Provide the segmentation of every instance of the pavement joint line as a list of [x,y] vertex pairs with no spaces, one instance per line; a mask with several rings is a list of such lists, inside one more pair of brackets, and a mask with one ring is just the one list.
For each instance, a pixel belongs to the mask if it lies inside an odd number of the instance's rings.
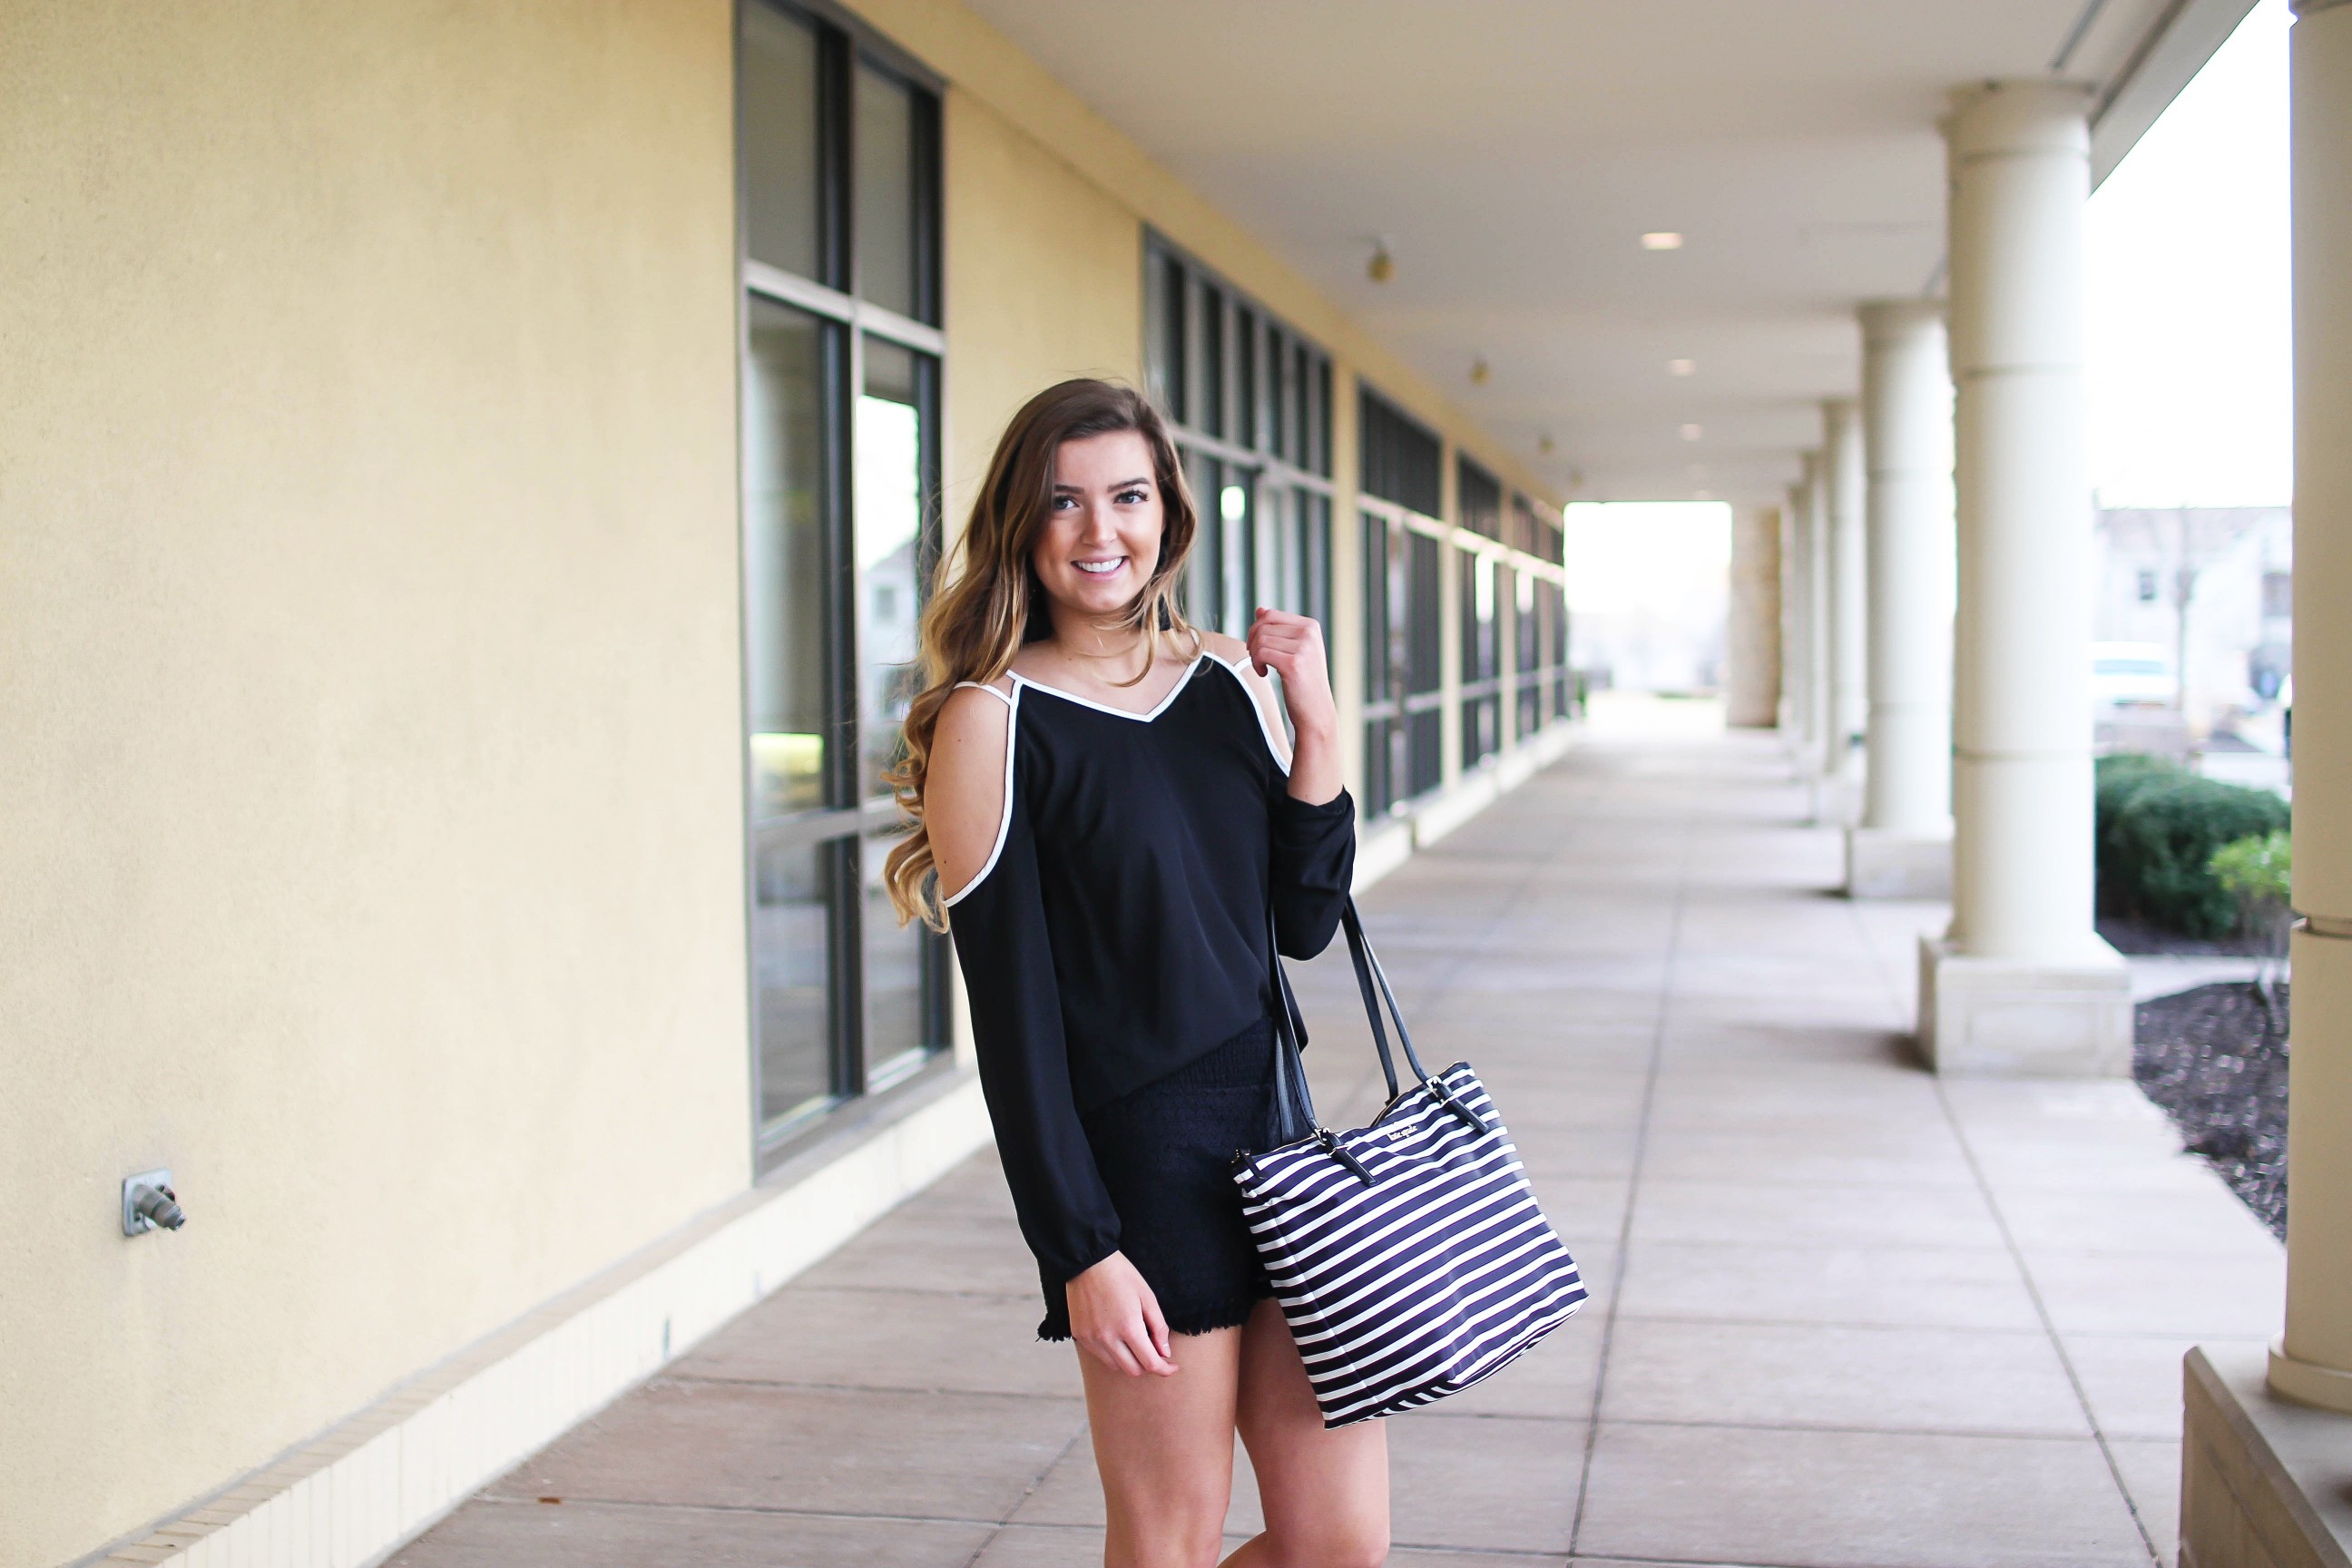
[[1079,1442],[1090,1435],[1090,1423],[1082,1420],[1077,1429],[1045,1466],[1036,1471],[1024,1488],[1021,1497],[1013,1503],[1002,1519],[993,1521],[989,1532],[964,1564],[964,1568],[973,1568],[1012,1523],[1013,1517],[1035,1494],[1046,1478],[1067,1458]]
[[1916,1437],[2082,1445],[2095,1440],[2090,1429],[2069,1432],[2008,1430],[1948,1426],[1874,1426],[1851,1423],[1799,1421],[1706,1420],[1652,1417],[1610,1417],[1599,1423],[1603,1426],[1685,1429],[1845,1435],[1876,1437]]
[[[562,1506],[578,1506],[678,1512],[706,1512],[775,1518],[824,1520],[856,1522],[880,1522],[959,1525],[1001,1529],[1001,1521],[985,1518],[947,1514],[915,1514],[708,1502],[689,1502],[581,1496],[564,1498]],[[536,1498],[481,1492],[467,1500],[519,1508],[544,1507]]]
[[[1968,1130],[1947,1091],[1943,1079],[1921,1064],[1929,1078],[1995,1224],[2005,1243],[2022,1286],[2092,1434],[2113,1482],[2153,1567],[2165,1568],[2162,1553],[2125,1478],[2113,1446],[2092,1405],[2074,1360],[2057,1328],[2025,1255],[1992,1188]],[[1899,1019],[1902,1013],[1901,994],[1874,944],[1870,960]],[[1859,931],[1863,926],[1860,910],[1849,900],[1850,915]]]
[[647,1383],[691,1383],[730,1387],[775,1389],[780,1391],[859,1394],[894,1394],[935,1397],[961,1397],[1017,1399],[1034,1402],[1081,1403],[1081,1393],[1051,1394],[1032,1390],[972,1388],[884,1383],[850,1383],[720,1375],[693,1373],[668,1373]]
[[1591,1496],[1591,1481],[1601,1424],[1600,1417],[1622,1292],[1672,1004],[1680,938],[1687,900],[1695,807],[1685,795],[1680,817],[1674,872],[1674,893],[1667,925],[1643,1087],[1635,1122],[1632,1159],[1626,1178],[1628,1193],[1612,1261],[1612,1277],[1608,1289],[1587,1430],[1569,1538],[1569,1556],[1576,1556]]
[[[2022,1328],[1983,1325],[1816,1320],[1630,1311],[1620,1314],[1624,1321],[1634,1321],[1815,1331],[1860,1331],[1896,1333],[1921,1332],[2030,1338],[2043,1334],[2040,1327]],[[2168,1338],[2173,1336],[2113,1335],[2125,1338]]]

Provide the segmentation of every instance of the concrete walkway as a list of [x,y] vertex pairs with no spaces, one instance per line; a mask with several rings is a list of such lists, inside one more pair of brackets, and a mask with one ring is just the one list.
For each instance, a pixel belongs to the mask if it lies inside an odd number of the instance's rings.
[[[1943,918],[1933,906],[1856,905],[1826,894],[1839,869],[1835,838],[1801,824],[1802,796],[1769,736],[1591,742],[1380,886],[1366,912],[1433,1065],[1467,1057],[1494,1089],[1549,1210],[1584,1265],[1594,1300],[1540,1351],[1472,1394],[1393,1423],[1396,1564],[1597,1563],[2043,1565],[2172,1563],[2180,1354],[2193,1340],[2261,1342],[2279,1322],[2280,1249],[2127,1083],[1938,1082],[1906,1053],[1914,934]],[[1028,1567],[1099,1563],[1099,1503],[1069,1349],[1034,1344],[1034,1281],[992,1161],[975,1160],[475,1500],[394,1560],[402,1568],[771,1564]],[[1322,1113],[1335,1126],[1368,1116],[1378,1089],[1341,955],[1302,968]],[[1244,1464],[1230,1528],[1244,1536],[1257,1523]]]

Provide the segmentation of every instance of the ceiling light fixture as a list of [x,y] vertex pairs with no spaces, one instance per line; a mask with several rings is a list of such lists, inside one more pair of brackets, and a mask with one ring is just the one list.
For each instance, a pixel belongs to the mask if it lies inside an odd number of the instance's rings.
[[1695,374],[1696,364],[1694,360],[1687,358],[1675,358],[1668,361],[1666,367],[1669,374],[1679,377],[1686,377]]
[[1681,426],[1679,432],[1681,439],[1687,442],[1696,442],[1702,438],[1703,427],[1697,423],[1687,423]]
[[1652,231],[1641,235],[1641,244],[1646,249],[1656,251],[1666,251],[1679,249],[1684,244],[1684,237],[1680,232],[1667,231]]
[[1367,275],[1375,284],[1385,284],[1394,277],[1395,264],[1384,238],[1375,238],[1372,253],[1367,264]]

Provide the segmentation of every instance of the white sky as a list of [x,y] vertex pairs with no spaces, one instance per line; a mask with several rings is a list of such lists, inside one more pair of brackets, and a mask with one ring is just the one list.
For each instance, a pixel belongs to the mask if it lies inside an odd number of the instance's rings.
[[1649,610],[1674,619],[1721,607],[1726,598],[1731,540],[1730,508],[1722,502],[1570,503],[1564,511],[1570,610],[1596,615]]
[[2285,0],[2263,0],[2095,195],[2088,208],[2087,387],[2092,481],[2105,506],[2284,505],[2292,489],[2288,132]]

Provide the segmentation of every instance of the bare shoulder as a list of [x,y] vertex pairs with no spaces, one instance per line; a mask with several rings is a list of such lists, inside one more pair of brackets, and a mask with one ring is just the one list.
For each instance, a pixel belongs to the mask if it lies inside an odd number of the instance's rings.
[[944,896],[954,897],[976,879],[993,852],[1005,806],[1006,768],[1012,731],[1010,694],[994,686],[985,689],[967,687],[953,691],[940,713],[927,763],[924,793],[924,818]]
[[1228,665],[1243,664],[1247,655],[1246,645],[1242,639],[1226,634],[1203,630],[1199,634],[1204,650]]

